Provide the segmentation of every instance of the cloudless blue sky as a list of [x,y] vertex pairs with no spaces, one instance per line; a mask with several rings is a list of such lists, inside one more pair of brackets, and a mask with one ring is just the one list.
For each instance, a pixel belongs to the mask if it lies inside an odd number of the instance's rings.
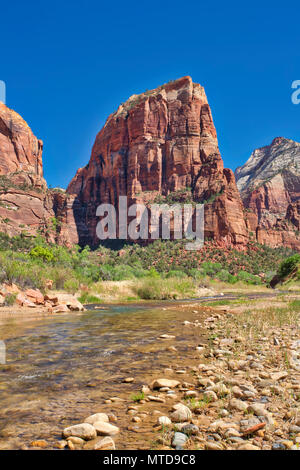
[[95,137],[109,115],[132,94],[156,87],[168,81],[187,75],[205,87],[217,130],[220,148],[225,165],[233,169],[244,163],[254,148],[269,144],[275,136],[283,136],[300,141],[300,107],[291,103],[291,83],[300,78],[300,7],[297,1],[274,2],[254,1],[248,3],[228,1],[130,1],[31,1],[27,1],[1,2],[1,37],[0,79],[7,83],[7,105],[17,111],[28,122],[36,136],[44,141],[44,173],[49,185],[66,187],[78,168],[88,162]]

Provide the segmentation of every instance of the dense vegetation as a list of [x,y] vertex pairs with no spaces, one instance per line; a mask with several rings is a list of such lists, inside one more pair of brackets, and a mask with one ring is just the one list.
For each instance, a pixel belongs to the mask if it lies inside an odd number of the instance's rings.
[[[144,283],[139,284],[136,294],[143,298],[159,298],[159,290],[163,289],[160,279],[164,278],[166,291],[171,290],[168,284],[173,285],[176,291],[184,289],[187,293],[192,289],[195,280],[200,281],[206,278],[215,279],[233,284],[240,280],[250,284],[259,284],[269,281],[275,273],[273,269],[292,252],[286,249],[274,249],[254,244],[250,244],[245,252],[234,249],[223,249],[212,243],[208,244],[200,251],[186,251],[183,241],[164,241],[158,240],[147,246],[141,246],[136,244],[126,245],[121,249],[113,249],[102,246],[92,252],[88,246],[81,250],[77,245],[71,249],[60,246],[47,244],[42,237],[33,238],[22,235],[10,238],[4,234],[0,234],[0,282],[7,281],[14,282],[23,287],[35,287],[43,290],[47,279],[53,280],[53,287],[57,289],[64,289],[72,293],[78,292],[84,286],[89,286],[100,281],[120,281],[130,279],[145,279]],[[149,278],[151,282],[151,293],[149,289]],[[285,269],[283,263],[280,269]]]

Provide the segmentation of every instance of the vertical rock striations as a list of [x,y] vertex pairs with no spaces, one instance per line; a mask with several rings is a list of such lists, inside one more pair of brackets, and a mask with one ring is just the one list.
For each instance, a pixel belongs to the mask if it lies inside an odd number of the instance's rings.
[[78,242],[77,226],[74,220],[73,211],[74,202],[71,196],[66,195],[63,190],[49,190],[43,176],[42,153],[43,145],[42,141],[36,138],[27,124],[17,113],[0,103],[0,231],[6,233],[11,236],[19,234],[30,235],[43,234],[49,241],[70,244]]
[[[198,202],[205,202],[205,236],[228,244],[245,244],[248,237],[243,212],[243,208],[232,170],[224,169],[219,150],[216,132],[204,89],[198,84],[193,83],[191,77],[185,77],[139,95],[132,95],[126,103],[120,105],[117,111],[109,116],[103,128],[97,135],[88,166],[78,170],[66,191],[75,197],[74,202],[81,216],[76,219],[88,230],[79,231],[81,241],[97,245],[96,230],[97,219],[95,215],[97,206],[102,203],[111,203],[117,206],[119,195],[127,195],[129,203],[140,202],[150,202],[162,197],[189,199]],[[84,221],[80,219],[84,213]]]

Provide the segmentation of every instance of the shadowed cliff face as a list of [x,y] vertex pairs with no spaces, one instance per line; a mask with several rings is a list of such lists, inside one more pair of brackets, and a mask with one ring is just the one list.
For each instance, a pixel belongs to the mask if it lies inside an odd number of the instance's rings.
[[244,205],[251,212],[247,213],[249,230],[255,232],[258,242],[274,246],[286,246],[300,250],[299,228],[300,222],[300,144],[291,140],[278,137],[268,146],[255,150],[251,155],[248,161],[241,167],[237,168],[235,174]]
[[[85,225],[88,229],[90,243],[97,244],[96,232],[97,218],[95,214],[97,206],[102,203],[111,203],[118,207],[118,198],[122,195],[127,195],[129,204],[139,202],[147,203],[155,200],[159,196],[166,196],[186,191],[192,200],[198,202],[207,202],[205,206],[205,236],[228,243],[243,244],[247,242],[247,234],[242,205],[232,170],[224,169],[218,146],[216,132],[204,89],[198,84],[193,83],[191,77],[184,77],[180,79],[139,95],[134,95],[106,120],[106,124],[96,137],[89,163],[86,167],[79,169],[67,189],[68,194],[75,195],[75,204],[82,207],[85,214]],[[82,236],[86,240],[87,232]]]

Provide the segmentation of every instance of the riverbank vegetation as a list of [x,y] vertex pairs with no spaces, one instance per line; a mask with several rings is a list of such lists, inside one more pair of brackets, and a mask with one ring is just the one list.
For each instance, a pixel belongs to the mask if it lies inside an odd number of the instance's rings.
[[110,298],[116,297],[113,291],[124,291],[120,298],[126,300],[133,300],[137,299],[154,300],[191,297],[198,296],[201,289],[208,289],[218,285],[229,286],[236,291],[241,285],[252,286],[266,286],[276,272],[276,268],[293,252],[286,249],[275,249],[251,243],[244,251],[220,247],[213,243],[206,244],[200,251],[187,251],[183,241],[164,241],[158,240],[147,246],[141,246],[136,244],[126,245],[119,249],[114,249],[102,246],[95,250],[86,247],[82,249],[78,246],[70,248],[47,244],[42,237],[28,237],[23,235],[9,238],[6,234],[0,234],[0,282],[12,282],[23,288],[33,287],[45,291],[48,281],[52,281],[53,289],[66,291],[79,297],[83,303],[95,303],[107,297],[107,293],[110,292]]

